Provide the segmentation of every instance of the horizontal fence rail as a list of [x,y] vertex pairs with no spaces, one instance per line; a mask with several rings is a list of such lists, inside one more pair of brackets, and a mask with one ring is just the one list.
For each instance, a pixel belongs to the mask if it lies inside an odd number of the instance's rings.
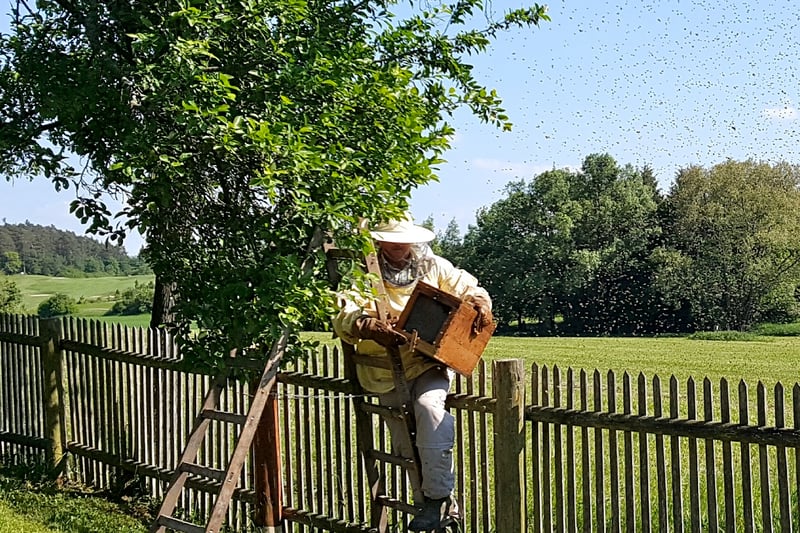
[[[464,532],[583,531],[798,531],[800,484],[800,389],[738,383],[650,378],[534,365],[526,372],[519,361],[480,361],[472,377],[457,376],[446,404],[456,419],[456,495],[465,519]],[[128,487],[157,499],[161,498],[213,377],[188,368],[173,339],[162,331],[118,326],[69,318],[47,321],[13,315],[0,315],[0,458],[7,463],[70,460],[68,475],[82,483],[102,488]],[[354,384],[345,376],[343,358],[338,348],[322,347],[304,360],[281,369],[274,392],[278,399],[284,531],[369,532],[369,490],[355,444]],[[226,519],[238,531],[252,530],[256,495],[252,485],[253,467],[247,464]],[[191,476],[179,507],[186,516],[205,516],[213,505],[214,482]],[[205,465],[222,466],[236,442],[225,424],[213,427],[200,453]],[[248,383],[232,383],[221,403],[230,411],[246,411],[250,396]],[[407,483],[400,471],[388,471],[386,478],[395,494],[410,496]],[[376,447],[389,451],[391,444],[386,427],[376,427]],[[394,531],[403,532],[409,516],[398,511],[389,516]]]

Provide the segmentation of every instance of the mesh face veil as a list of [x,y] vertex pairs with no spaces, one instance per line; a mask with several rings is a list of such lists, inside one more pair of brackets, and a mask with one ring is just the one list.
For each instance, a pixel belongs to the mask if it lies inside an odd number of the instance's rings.
[[402,267],[396,267],[391,265],[385,258],[383,254],[379,254],[379,262],[384,282],[397,287],[404,287],[414,283],[428,273],[433,265],[432,251],[427,243],[418,243],[411,246],[409,256]]

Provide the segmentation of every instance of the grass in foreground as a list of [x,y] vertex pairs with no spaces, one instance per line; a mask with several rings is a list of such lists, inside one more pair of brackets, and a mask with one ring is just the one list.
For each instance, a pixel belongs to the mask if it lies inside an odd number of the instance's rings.
[[134,500],[123,501],[118,503],[107,498],[108,494],[96,494],[79,487],[69,486],[58,488],[55,484],[43,481],[34,482],[25,479],[26,475],[15,470],[0,472],[0,533],[23,531],[27,533],[69,532],[84,533],[143,533],[147,531],[146,522]]
[[16,513],[12,508],[0,500],[0,533],[17,533],[21,532],[32,533],[49,533],[55,531],[44,526]]
[[733,341],[702,340],[688,337],[626,338],[524,338],[496,337],[491,340],[484,356],[489,359],[506,358],[522,358],[526,363],[577,369],[622,372],[627,372],[635,377],[641,372],[649,378],[656,375],[664,379],[673,375],[681,381],[691,377],[698,379],[707,377],[713,380],[725,378],[734,383],[743,378],[753,385],[760,380],[766,384],[773,384],[779,381],[788,387],[798,381],[796,358],[800,351],[800,337],[778,337],[758,336],[751,340]]

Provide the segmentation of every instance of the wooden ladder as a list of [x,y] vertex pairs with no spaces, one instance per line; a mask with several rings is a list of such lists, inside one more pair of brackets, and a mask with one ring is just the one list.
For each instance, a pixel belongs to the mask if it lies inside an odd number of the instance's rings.
[[[406,473],[415,501],[422,501],[421,482],[422,484],[421,463],[415,443],[416,430],[411,395],[399,349],[395,347],[387,348],[388,358],[358,355],[353,345],[342,341],[342,347],[347,365],[347,377],[353,381],[359,393],[354,396],[357,441],[363,460],[370,491],[370,525],[379,533],[389,532],[388,510],[392,509],[416,516],[420,509],[395,495],[388,494],[385,477],[386,464],[401,468]],[[367,401],[355,374],[355,364],[391,370],[395,387],[403,401],[399,408],[384,406]],[[374,416],[386,419],[394,418],[401,421],[405,431],[392,433],[391,438],[394,443],[402,444],[403,449],[413,450],[413,456],[405,457],[394,452],[388,453],[375,447]],[[390,313],[376,252],[372,249],[364,258],[364,265],[368,273],[372,275],[372,285],[378,296],[375,303],[379,320],[389,321],[393,318]],[[345,256],[352,258],[353,254],[330,247],[326,250],[330,261]],[[410,341],[412,345],[416,342],[413,336]],[[445,528],[435,530],[445,532]],[[401,447],[393,446],[395,450]]]
[[[270,394],[275,384],[280,362],[285,352],[289,332],[285,331],[273,346],[255,390],[247,414],[242,414],[219,410],[220,399],[227,388],[228,376],[224,373],[217,377],[206,395],[201,409],[196,419],[185,448],[176,466],[167,491],[154,521],[150,528],[151,533],[164,533],[167,528],[175,531],[191,533],[218,533],[222,527],[231,500]],[[172,516],[189,475],[197,476],[218,483],[219,487],[210,516],[205,526],[200,526]],[[211,468],[196,463],[199,449],[208,433],[211,421],[233,424],[240,427],[238,436],[226,470]],[[236,358],[232,357],[230,361],[236,367]]]
[[[163,533],[168,528],[175,531],[191,533],[218,533],[221,528],[249,451],[255,438],[271,392],[275,384],[281,361],[285,353],[290,331],[284,328],[279,338],[275,341],[264,365],[261,376],[252,394],[252,398],[247,414],[219,411],[220,400],[228,385],[228,376],[224,372],[216,378],[206,396],[184,450],[178,462],[159,510],[150,529],[150,533]],[[189,475],[199,476],[221,484],[210,515],[205,527],[190,523],[172,516]],[[196,463],[199,449],[208,432],[212,421],[238,425],[240,430],[226,470],[214,469]],[[313,252],[323,245],[324,233],[319,228],[314,232],[307,249],[307,254],[301,266],[302,273],[308,274],[313,266]],[[229,360],[230,366],[248,367],[247,362],[240,363],[233,350]]]
[[[354,407],[356,418],[356,431],[358,446],[362,456],[369,486],[371,503],[370,510],[370,526],[375,528],[380,533],[389,532],[388,509],[394,509],[409,514],[418,514],[419,508],[395,496],[388,494],[385,478],[385,465],[394,465],[405,471],[415,499],[421,497],[421,467],[414,440],[415,433],[414,419],[407,382],[403,379],[400,391],[408,399],[400,408],[384,406],[367,401],[362,394],[357,394],[354,399]],[[400,433],[396,431],[390,437],[396,442],[404,441],[403,448],[414,450],[413,457],[408,457],[386,452],[376,448],[374,438],[374,415],[386,419],[393,418],[401,421],[406,430]],[[398,349],[392,349],[389,360],[356,355],[354,346],[342,342],[343,352],[350,366],[360,364],[394,370],[398,363],[402,365]],[[347,375],[357,383],[354,370],[350,370]],[[368,362],[363,359],[373,359]]]

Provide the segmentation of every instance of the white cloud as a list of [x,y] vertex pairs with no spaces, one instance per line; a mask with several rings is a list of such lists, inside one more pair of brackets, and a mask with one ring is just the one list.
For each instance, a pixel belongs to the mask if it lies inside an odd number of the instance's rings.
[[762,111],[763,116],[769,119],[778,120],[795,120],[800,116],[797,109],[790,105],[786,105],[782,107],[767,108]]

